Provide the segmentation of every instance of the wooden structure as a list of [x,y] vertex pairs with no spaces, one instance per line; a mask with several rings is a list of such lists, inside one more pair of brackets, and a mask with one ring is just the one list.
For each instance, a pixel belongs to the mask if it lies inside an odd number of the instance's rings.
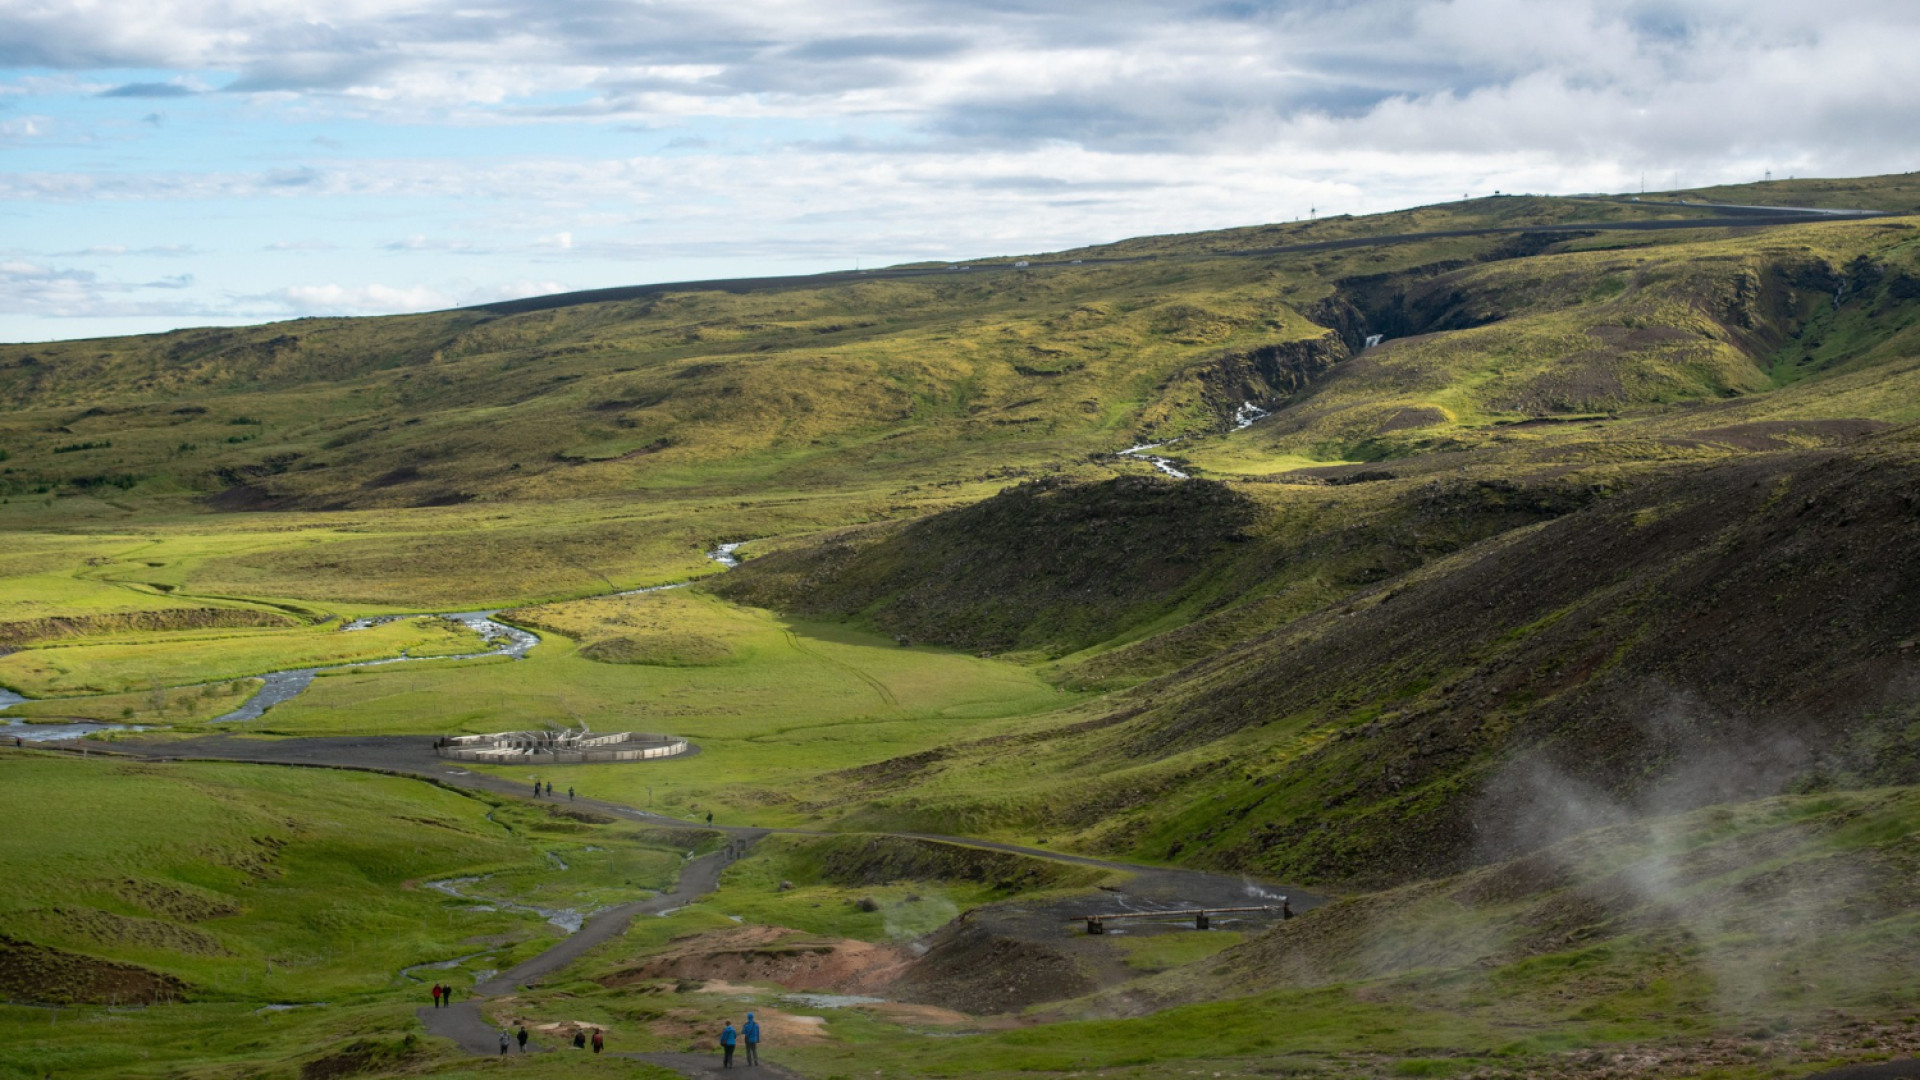
[[1209,930],[1211,916],[1220,914],[1257,912],[1291,918],[1292,912],[1286,898],[1282,897],[1278,905],[1178,909],[1075,916],[1085,921],[1087,934],[1096,935],[1106,933],[1105,923],[1118,920],[1162,918],[1193,918],[1197,930]]
[[541,765],[637,761],[676,756],[688,752],[686,740],[664,735],[625,732],[597,735],[583,728],[579,730],[558,730],[503,732],[484,735],[446,737],[435,742],[435,753],[442,758],[490,764],[534,764]]

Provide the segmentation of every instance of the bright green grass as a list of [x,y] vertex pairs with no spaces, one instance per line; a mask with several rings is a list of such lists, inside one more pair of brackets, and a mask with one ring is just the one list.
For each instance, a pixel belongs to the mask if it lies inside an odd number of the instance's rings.
[[566,806],[506,801],[494,809],[491,818],[538,848],[537,860],[488,871],[480,880],[458,886],[456,891],[484,902],[504,901],[523,906],[559,910],[590,911],[633,900],[637,890],[661,890],[675,881],[684,857],[711,841],[705,835],[685,832],[642,833],[626,826],[616,828],[579,823],[560,814]]
[[[160,553],[163,546],[146,537],[130,535],[69,535],[11,531],[5,555],[0,555],[0,622],[60,616],[169,609],[186,606],[153,583],[166,584],[166,567],[149,565],[173,556]],[[208,600],[191,606],[246,607],[251,605],[229,600]]]
[[[262,731],[285,734],[478,732],[584,722],[596,731],[639,730],[684,735],[702,748],[701,754],[657,763],[568,766],[563,775],[582,792],[644,806],[666,811],[694,815],[718,808],[729,823],[787,823],[805,815],[777,790],[801,788],[821,771],[850,766],[948,741],[995,734],[1075,698],[1054,689],[1027,668],[931,648],[904,648],[883,638],[841,626],[800,622],[677,590],[669,593],[587,602],[608,619],[666,608],[691,631],[728,643],[737,660],[698,668],[599,663],[582,657],[575,642],[551,633],[523,660],[508,663],[377,667],[321,677],[304,695],[274,709],[256,725]],[[531,778],[524,768],[487,770],[516,779]]]
[[[0,848],[10,872],[0,886],[0,906],[13,933],[41,943],[138,963],[180,975],[207,997],[236,996],[259,1001],[312,1001],[394,986],[399,967],[474,950],[460,943],[471,935],[521,931],[526,919],[471,911],[416,882],[491,867],[539,866],[541,856],[487,818],[488,804],[419,782],[359,774],[220,764],[138,765],[7,750],[0,766],[10,809]],[[102,937],[55,913],[62,906],[89,909],[142,926],[151,920],[185,926],[206,947],[198,953],[149,944],[137,932]],[[186,920],[180,911],[231,910],[234,914]]]
[[1238,932],[1221,930],[1205,932],[1171,932],[1128,934],[1114,938],[1114,942],[1126,953],[1128,966],[1147,972],[1156,972],[1199,962],[1241,942],[1245,935]]
[[257,691],[262,682],[258,678],[245,678],[194,687],[166,688],[119,694],[27,701],[13,705],[4,714],[9,717],[24,719],[127,721],[143,723],[193,724],[213,719],[237,709]]
[[1127,1020],[1078,1021],[956,1039],[920,1040],[872,1021],[844,1034],[851,1045],[795,1049],[790,1058],[825,1073],[847,1070],[861,1057],[885,1047],[898,1074],[933,1077],[989,1077],[1149,1065],[1174,1069],[1191,1060],[1298,1054],[1333,1056],[1352,1053],[1403,1055],[1434,1047],[1496,1046],[1505,1041],[1497,1026],[1447,1010],[1370,1001],[1346,987],[1321,990],[1280,993],[1181,1008]]
[[[63,1077],[279,1075],[358,1039],[384,1040],[428,1073],[465,1076],[472,1067],[459,1052],[422,1040],[406,1051],[427,981],[467,986],[482,968],[501,969],[551,944],[556,933],[539,915],[489,910],[422,886],[423,881],[484,876],[475,889],[486,898],[546,907],[595,906],[627,900],[670,884],[679,870],[684,836],[556,818],[542,806],[488,803],[425,783],[357,773],[223,764],[139,764],[0,749],[0,788],[8,792],[6,829],[0,831],[0,918],[13,938],[173,973],[189,983],[187,1002],[138,1009],[0,1007],[0,1077],[39,1078],[46,1070]],[[401,967],[478,953],[459,967],[424,969],[418,982],[400,976]],[[268,1002],[326,1004],[278,1012],[259,1011]],[[539,1076],[602,1075],[550,1067]]]
[[[584,596],[696,578],[720,570],[705,554],[720,542],[806,533],[897,516],[914,516],[989,495],[1000,483],[970,482],[910,491],[866,481],[836,490],[741,492],[740,498],[697,495],[636,499],[584,498],[424,509],[246,515],[115,514],[126,531],[106,537],[35,535],[25,555],[0,557],[0,619],[188,607],[248,607],[290,610],[308,617],[481,609]],[[688,478],[689,483],[716,479],[709,471]]]
[[398,620],[361,630],[342,631],[334,624],[278,630],[215,630],[115,636],[31,646],[0,658],[0,683],[35,696],[91,694],[118,694],[159,685],[183,686],[232,679],[287,668],[331,665],[402,656],[433,657],[485,651],[485,641],[470,629],[445,619]]

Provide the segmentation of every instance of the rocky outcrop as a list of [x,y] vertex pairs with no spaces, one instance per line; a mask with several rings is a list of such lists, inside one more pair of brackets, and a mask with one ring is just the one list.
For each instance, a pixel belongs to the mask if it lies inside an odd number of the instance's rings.
[[1316,379],[1351,356],[1348,346],[1337,334],[1330,333],[1320,337],[1263,345],[1248,349],[1223,352],[1209,359],[1196,373],[1206,407],[1225,424],[1230,423],[1246,402],[1271,411],[1306,390]]

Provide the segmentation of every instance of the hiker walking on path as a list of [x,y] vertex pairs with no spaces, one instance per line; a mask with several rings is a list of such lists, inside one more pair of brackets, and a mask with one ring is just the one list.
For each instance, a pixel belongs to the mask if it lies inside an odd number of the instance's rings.
[[713,815],[710,811],[706,815],[706,824],[712,825],[713,821]]
[[753,1013],[749,1012],[742,1030],[745,1047],[745,1064],[749,1066],[755,1066],[759,1065],[757,1049],[761,1036],[761,1030],[755,1018]]
[[603,1051],[604,1047],[604,1041],[603,1034],[600,1029],[596,1028],[593,1032],[591,1041],[593,1053],[597,1055]]
[[553,795],[553,785],[549,780],[546,784],[546,795],[550,797]]
[[575,800],[575,792],[574,788],[570,786],[568,792],[569,801],[571,802]]
[[521,1053],[525,1053],[529,1035],[523,1021],[519,1026],[516,1037],[519,1047]]
[[533,793],[537,799],[541,796],[542,785],[540,781],[536,780],[533,784]]
[[438,1008],[445,1007],[450,1001],[452,987],[437,983],[432,988],[434,1007]]
[[720,1036],[720,1042],[723,1055],[722,1067],[731,1069],[733,1057],[738,1036],[730,1021],[723,1021],[724,1026]]
[[509,1052],[510,1040],[508,1032],[503,1028],[499,1036],[499,1052],[501,1056],[505,1056]]

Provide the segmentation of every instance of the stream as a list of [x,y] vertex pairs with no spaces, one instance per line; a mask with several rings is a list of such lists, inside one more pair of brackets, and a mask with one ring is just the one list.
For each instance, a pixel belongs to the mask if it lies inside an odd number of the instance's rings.
[[473,910],[499,910],[537,914],[570,935],[578,932],[593,912],[574,909],[554,909],[524,905],[496,898],[470,895],[461,889],[465,886],[481,883],[486,877],[462,877],[422,883],[427,887],[454,898],[471,901],[476,905]]
[[[446,960],[420,963],[400,969],[400,975],[418,982],[425,982],[423,978],[413,973],[423,970],[451,970],[471,960],[488,955],[495,950],[485,950]],[[491,975],[492,971],[485,974]]]
[[[244,706],[211,721],[216,724],[258,719],[268,709],[303,693],[318,674],[325,671],[371,667],[427,660],[461,660],[497,656],[521,659],[540,641],[537,635],[494,619],[503,608],[477,611],[434,613],[425,615],[385,616],[358,620],[342,625],[341,632],[361,630],[400,618],[437,617],[461,622],[484,638],[490,647],[480,652],[438,657],[401,657],[344,664],[282,670],[263,675],[264,685]],[[740,564],[734,553],[744,542],[723,543],[707,554],[707,558],[729,569]],[[612,596],[631,596],[684,587],[690,582],[679,582],[602,594]]]
[[[1171,460],[1147,452],[1180,441],[1183,436],[1154,443],[1144,443],[1116,452],[1120,456],[1130,456],[1149,462],[1158,470],[1175,479],[1182,480],[1191,479],[1190,475],[1182,470]],[[1270,413],[1261,408],[1251,401],[1245,401],[1234,413],[1231,431],[1243,430]]]
[[[301,695],[321,672],[374,667],[419,661],[475,659],[500,655],[521,660],[540,640],[537,635],[496,620],[501,608],[484,610],[370,617],[345,623],[338,632],[355,632],[400,619],[439,617],[460,622],[483,638],[489,648],[479,652],[433,657],[400,656],[386,659],[278,670],[259,675],[264,684],[244,705],[211,721],[217,725],[258,719],[270,708]],[[37,742],[77,739],[101,731],[147,730],[145,726],[108,723],[34,724],[0,717],[0,737]],[[745,541],[723,543],[705,554],[709,560],[730,569],[740,564],[735,553]],[[612,596],[631,596],[684,587],[691,582],[678,582],[602,594]],[[0,686],[0,711],[29,699]]]
[[540,640],[536,635],[493,619],[502,608],[482,611],[440,613],[424,616],[391,616],[358,620],[343,625],[339,632],[354,632],[401,618],[438,617],[460,622],[481,636],[491,647],[483,651],[437,657],[417,657],[403,656],[378,660],[273,671],[264,675],[262,688],[241,707],[215,719],[212,723],[228,723],[256,719],[273,706],[294,698],[307,689],[315,677],[323,671],[373,667],[424,660],[462,660],[495,656],[522,657]]
[[[146,731],[146,726],[86,721],[63,723],[36,723],[10,718],[0,718],[0,741],[17,739],[23,742],[49,742],[83,738],[88,735],[106,731]],[[30,699],[0,686],[0,712]]]

